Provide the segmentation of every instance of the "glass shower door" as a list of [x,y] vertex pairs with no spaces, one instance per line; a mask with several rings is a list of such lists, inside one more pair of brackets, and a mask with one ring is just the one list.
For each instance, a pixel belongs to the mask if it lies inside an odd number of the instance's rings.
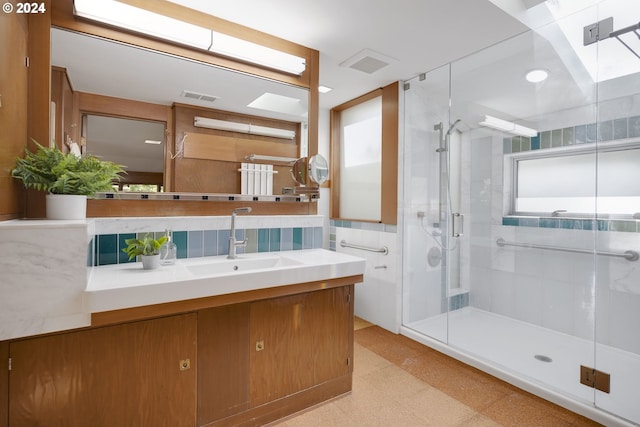
[[422,75],[406,82],[404,91],[405,125],[404,180],[405,184],[403,208],[405,215],[403,235],[405,240],[403,303],[403,324],[422,335],[447,343],[448,284],[451,270],[446,267],[451,264],[450,214],[447,188],[448,180],[446,134],[449,128],[449,65]]

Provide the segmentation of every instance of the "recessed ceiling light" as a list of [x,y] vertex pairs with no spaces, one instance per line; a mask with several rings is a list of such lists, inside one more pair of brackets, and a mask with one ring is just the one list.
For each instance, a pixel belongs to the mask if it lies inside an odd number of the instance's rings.
[[536,83],[541,82],[547,79],[548,75],[548,71],[541,69],[535,69],[530,71],[526,74],[526,78],[528,82]]
[[332,89],[332,88],[325,86],[321,85],[318,87],[318,91],[321,93],[327,93],[331,91]]
[[155,145],[159,145],[162,144],[162,141],[156,140],[145,140],[144,142],[147,144]]

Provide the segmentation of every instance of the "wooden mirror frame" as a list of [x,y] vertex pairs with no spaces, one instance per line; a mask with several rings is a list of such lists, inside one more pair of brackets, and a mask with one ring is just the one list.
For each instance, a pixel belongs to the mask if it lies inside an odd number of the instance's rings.
[[[48,141],[50,132],[51,68],[50,58],[51,26],[97,36],[206,63],[304,88],[309,90],[308,147],[309,155],[318,153],[318,114],[319,94],[317,90],[319,77],[319,52],[286,40],[163,0],[157,0],[151,3],[140,0],[121,0],[125,3],[179,19],[285,52],[305,58],[307,68],[299,77],[205,52],[190,49],[186,47],[99,25],[76,17],[73,13],[73,0],[45,0],[46,13],[30,20],[29,35],[30,57],[28,131],[30,138],[40,141]],[[213,202],[188,204],[181,201],[159,201],[153,204],[148,201],[88,200],[88,216],[160,216],[183,215],[208,215],[225,214],[234,208],[233,202]],[[253,202],[254,210],[257,214],[316,214],[317,203],[285,203]],[[42,217],[44,195],[30,192],[27,196],[26,217]],[[125,203],[127,207],[115,205]],[[101,206],[110,203],[108,208]],[[29,148],[34,149],[29,142]]]

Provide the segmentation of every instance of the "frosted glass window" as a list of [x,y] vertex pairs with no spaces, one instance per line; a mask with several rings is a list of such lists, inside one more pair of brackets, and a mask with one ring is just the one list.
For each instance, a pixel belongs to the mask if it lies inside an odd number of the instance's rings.
[[382,134],[382,100],[380,96],[370,100],[341,111],[340,208],[340,217],[345,218],[380,221],[381,217],[381,188]]
[[517,160],[516,165],[517,171],[516,212],[547,213],[557,210],[565,210],[569,213],[595,214],[632,215],[640,210],[640,148],[623,150],[595,152],[560,156]]

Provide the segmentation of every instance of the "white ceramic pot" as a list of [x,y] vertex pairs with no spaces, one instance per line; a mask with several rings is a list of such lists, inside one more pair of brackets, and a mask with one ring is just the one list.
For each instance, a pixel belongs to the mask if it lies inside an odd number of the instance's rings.
[[142,261],[143,269],[148,270],[156,269],[159,268],[160,264],[160,255],[158,254],[156,255],[142,255],[141,257]]
[[58,220],[71,220],[86,219],[87,196],[81,195],[46,194],[46,215],[47,219]]

